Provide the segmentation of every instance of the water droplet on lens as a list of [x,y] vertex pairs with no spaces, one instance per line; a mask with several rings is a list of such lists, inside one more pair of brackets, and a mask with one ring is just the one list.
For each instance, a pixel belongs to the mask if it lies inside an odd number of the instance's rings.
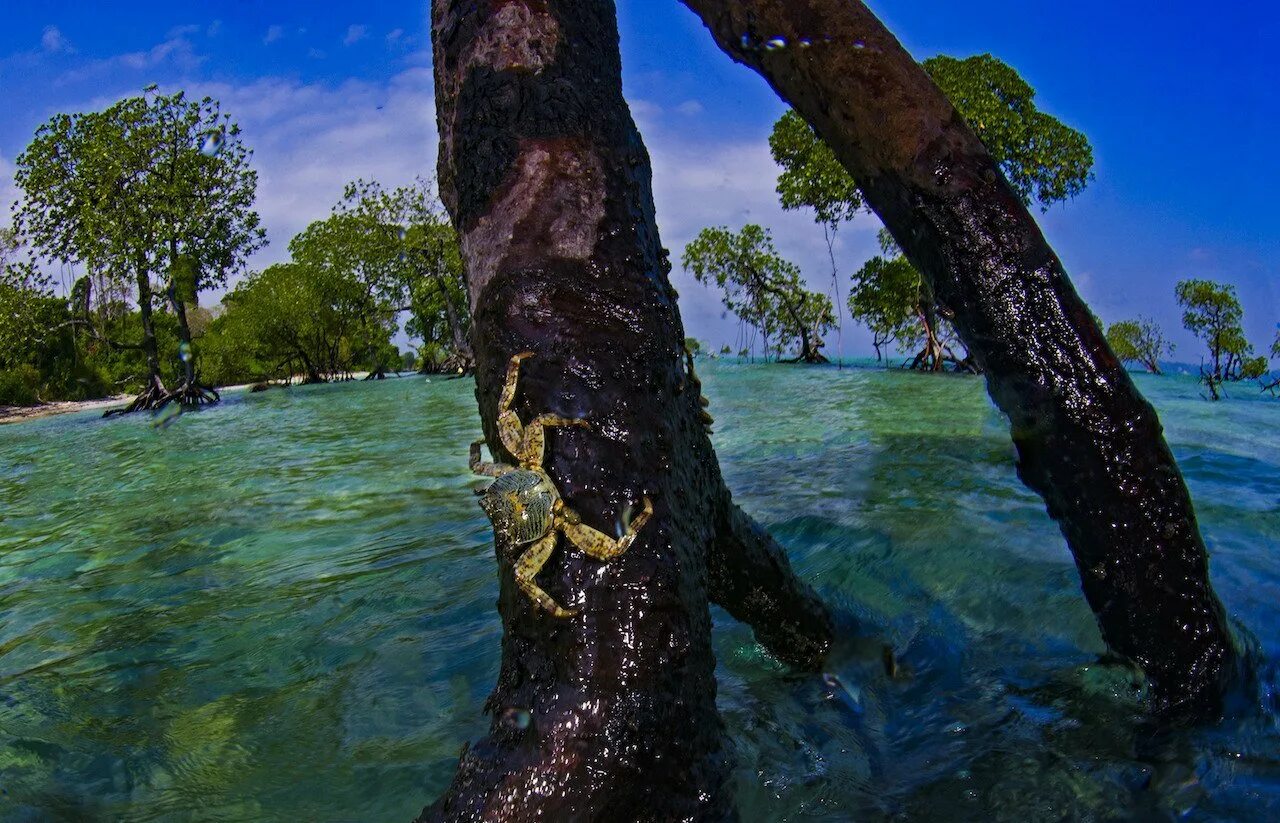
[[158,412],[155,416],[152,423],[152,427],[161,430],[165,430],[171,425],[183,414],[184,408],[179,402],[171,402]]
[[179,345],[179,357],[183,363],[191,362],[192,357],[192,351],[189,343],[184,342]]
[[215,131],[207,134],[204,139],[200,148],[201,153],[207,156],[213,156],[219,153],[223,147],[225,139],[222,131]]
[[783,48],[787,46],[787,40],[780,36],[769,39],[764,45],[765,49],[771,51]]
[[520,731],[524,731],[530,728],[532,724],[532,716],[528,709],[513,707],[507,709],[503,712],[502,719],[503,724],[509,727]]

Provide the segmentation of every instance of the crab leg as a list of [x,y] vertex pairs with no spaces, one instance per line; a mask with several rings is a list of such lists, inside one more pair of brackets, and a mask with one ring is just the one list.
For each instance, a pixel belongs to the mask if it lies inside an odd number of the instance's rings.
[[482,462],[480,447],[485,441],[479,440],[471,444],[469,463],[470,469],[474,474],[492,477],[499,477],[513,470],[512,467],[501,464]]
[[585,420],[564,417],[552,414],[544,414],[536,418],[525,427],[520,451],[515,454],[525,467],[541,468],[544,456],[545,440],[545,427],[573,427],[590,428],[590,423]]
[[563,515],[558,520],[557,525],[571,542],[589,556],[599,561],[608,561],[624,553],[630,546],[653,512],[652,504],[647,496],[643,498],[643,509],[630,523],[625,533],[621,538],[615,539],[597,530],[582,523],[580,517],[566,507],[562,509]]
[[516,563],[514,575],[516,582],[526,595],[540,607],[558,618],[566,618],[574,616],[577,611],[564,609],[536,584],[534,579],[554,550],[557,537],[556,531],[552,531],[537,541],[520,556]]
[[501,441],[510,453],[520,458],[522,445],[524,438],[524,431],[519,419],[512,407],[514,401],[521,363],[523,359],[533,356],[533,352],[523,352],[513,356],[509,362],[506,378],[501,392],[498,410],[497,425]]

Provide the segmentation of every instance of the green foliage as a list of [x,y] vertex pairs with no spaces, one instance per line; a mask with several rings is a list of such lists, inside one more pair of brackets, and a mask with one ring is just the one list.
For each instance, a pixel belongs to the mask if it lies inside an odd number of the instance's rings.
[[991,153],[1014,188],[1027,204],[1038,203],[1043,209],[1080,193],[1092,179],[1093,154],[1091,145],[1083,134],[1037,109],[1034,102],[1035,90],[1011,67],[989,54],[960,59],[941,55],[926,60],[922,65]]
[[913,344],[919,337],[919,308],[922,292],[922,279],[917,271],[902,255],[890,257],[877,256],[872,258],[854,275],[848,301],[851,318],[865,324],[873,332],[873,343],[879,356],[881,347],[896,341],[900,349]]
[[[941,55],[925,61],[924,67],[983,142],[1026,204],[1038,203],[1043,209],[1080,193],[1092,179],[1093,149],[1084,135],[1039,110],[1034,105],[1035,92],[1012,68],[988,54],[961,59]],[[829,148],[799,115],[790,110],[776,122],[769,140],[774,159],[781,167],[777,188],[783,209],[813,209],[816,222],[833,226],[853,218],[864,206],[860,189]]]
[[1135,320],[1119,321],[1106,328],[1106,337],[1113,351],[1121,361],[1141,363],[1152,374],[1161,374],[1159,359],[1173,353],[1175,347],[1165,339],[1159,327],[1153,319],[1141,317]]
[[799,345],[799,358],[808,361],[820,359],[821,338],[835,323],[830,299],[804,289],[798,267],[778,255],[768,231],[751,223],[735,233],[724,227],[703,229],[686,247],[682,259],[683,265],[702,284],[713,284],[721,290],[723,303],[728,310],[763,334],[765,353],[785,351]]
[[54,296],[50,279],[28,260],[21,259],[21,244],[16,232],[0,228],[0,404],[30,404],[41,400],[74,399],[98,395],[104,391],[102,380],[96,370],[78,355],[71,313],[66,302]]
[[19,157],[15,179],[25,195],[17,214],[20,227],[45,257],[67,263],[84,263],[89,269],[123,276],[141,269],[149,273],[177,272],[186,279],[194,278],[197,292],[225,284],[227,276],[242,269],[245,257],[263,245],[265,236],[253,207],[257,176],[249,166],[250,152],[241,144],[239,127],[220,111],[220,103],[208,97],[193,102],[180,92],[168,96],[152,93],[122,100],[100,112],[57,115],[38,129],[34,140]]
[[425,343],[437,343],[454,353],[469,352],[470,318],[458,237],[427,181],[418,178],[412,185],[386,190],[378,182],[359,180],[348,185],[334,214],[356,224],[363,239],[354,252],[376,262],[378,274],[373,291],[397,311],[407,308],[412,316],[405,330]]
[[1275,339],[1272,345],[1270,352],[1272,358],[1280,358],[1280,330],[1278,328]]
[[121,291],[134,285],[138,302],[149,306],[153,296],[152,276],[161,276],[172,301],[193,304],[199,291],[224,285],[231,274],[243,270],[246,257],[265,243],[265,234],[253,209],[257,177],[249,165],[250,153],[239,140],[240,130],[210,97],[189,101],[183,92],[165,96],[150,90],[142,96],[126,98],[99,112],[56,115],[38,129],[31,143],[18,158],[15,179],[24,195],[16,214],[18,226],[43,258],[69,264],[83,264],[91,274],[106,279]]
[[1246,359],[1241,363],[1240,370],[1240,379],[1257,379],[1262,377],[1268,373],[1269,369],[1268,359],[1264,356],[1259,356]]
[[1241,324],[1243,311],[1234,286],[1201,279],[1190,279],[1177,282],[1175,289],[1176,298],[1183,311],[1182,320],[1184,327],[1205,342],[1209,349],[1210,365],[1206,377],[1215,381],[1244,379],[1244,367],[1248,361],[1251,369],[1256,368],[1256,360],[1250,362],[1253,350],[1244,335]]
[[421,365],[444,365],[457,350],[456,339],[465,347],[468,321],[457,237],[423,180],[388,192],[375,182],[358,181],[349,185],[332,215],[309,225],[288,244],[294,261],[251,275],[224,299],[225,313],[213,322],[203,345],[210,360],[205,367],[220,382],[238,382],[299,373],[312,382],[364,369],[379,372],[419,364],[418,355],[403,356],[391,342],[400,311],[411,311],[410,331],[424,337]]
[[833,227],[854,217],[864,206],[860,189],[826,144],[819,139],[809,124],[793,111],[788,111],[777,121],[769,138],[772,157],[783,168],[777,179],[777,192],[785,210],[814,209],[816,221]]
[[364,322],[368,296],[364,286],[343,267],[326,267],[297,262],[275,265],[247,277],[224,299],[225,313],[215,321],[212,334],[225,338],[214,344],[216,349],[240,351],[242,360],[228,359],[226,374],[244,369],[263,368],[262,376],[286,377],[301,373],[310,383],[348,374],[355,368],[355,353],[367,347],[371,340],[378,345],[388,340],[389,333],[379,340],[372,339]]
[[38,350],[46,334],[61,319],[55,309],[50,278],[42,273],[29,261],[19,259],[21,247],[16,233],[7,228],[0,230],[0,368],[8,368],[25,361]]
[[696,357],[701,355],[704,347],[701,341],[693,337],[686,337],[684,343],[686,349],[691,355]]
[[406,372],[410,372],[414,371],[417,365],[417,354],[413,351],[402,352],[401,359],[400,370]]
[[42,376],[37,368],[27,363],[8,368],[0,368],[0,405],[33,405],[40,402],[40,387]]

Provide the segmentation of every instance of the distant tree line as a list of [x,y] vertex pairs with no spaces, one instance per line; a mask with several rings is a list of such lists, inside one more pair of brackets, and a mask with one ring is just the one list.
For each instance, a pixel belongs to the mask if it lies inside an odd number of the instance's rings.
[[[13,227],[0,230],[0,403],[21,404],[132,393],[136,397],[123,411],[157,409],[171,403],[188,406],[217,401],[217,385],[298,377],[307,383],[349,377],[362,370],[377,378],[407,366],[456,373],[472,369],[468,314],[456,235],[426,180],[390,190],[370,180],[351,183],[329,217],[313,223],[289,243],[290,262],[248,273],[247,259],[267,243],[254,206],[258,182],[239,128],[214,99],[162,94],[153,86],[100,111],[57,115],[41,126],[18,160],[15,178],[23,197],[14,206]],[[405,332],[424,341],[421,350],[404,357],[391,342],[406,314]],[[225,286],[245,274],[217,307],[200,306],[200,295]],[[63,286],[56,289],[50,267],[63,272]],[[66,272],[79,274],[68,287]]]
[[[379,379],[410,364],[427,371],[469,372],[474,365],[469,345],[469,317],[456,236],[426,181],[387,191],[378,182],[358,181],[351,183],[329,217],[312,223],[289,243],[291,260],[251,274],[223,299],[223,311],[212,324],[204,346],[207,369],[221,382],[300,378],[306,384],[349,378],[357,371],[368,371],[368,379]],[[403,313],[409,313],[406,330],[425,341],[420,352],[407,360],[391,342]]]

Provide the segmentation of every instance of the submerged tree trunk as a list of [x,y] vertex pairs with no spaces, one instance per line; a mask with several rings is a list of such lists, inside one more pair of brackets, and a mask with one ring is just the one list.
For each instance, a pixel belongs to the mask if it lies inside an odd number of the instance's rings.
[[724,52],[759,72],[817,131],[861,187],[868,202],[953,316],[956,330],[987,377],[990,396],[1010,418],[1022,479],[1042,496],[1072,549],[1088,599],[1109,647],[1141,665],[1150,680],[1158,711],[1215,714],[1239,659],[1224,612],[1209,583],[1207,556],[1185,484],[1163,436],[1160,422],[1112,352],[1036,224],[985,148],[920,66],[862,3],[855,0],[682,0],[707,23]]
[[697,381],[685,366],[682,327],[654,219],[649,159],[622,96],[617,24],[611,0],[555,0],[477,4],[463,0],[434,0],[432,21],[439,129],[441,195],[461,235],[477,365],[476,390],[486,439],[496,458],[509,463],[496,432],[497,401],[510,357],[526,350],[514,408],[524,422],[546,412],[589,420],[591,429],[558,429],[548,437],[545,466],[566,501],[590,525],[612,535],[647,495],[655,512],[626,553],[603,564],[560,542],[537,583],[578,615],[559,619],[537,608],[513,582],[511,548],[498,544],[499,608],[504,628],[500,674],[485,709],[493,716],[489,735],[464,753],[452,784],[421,820],[539,820],[718,819],[732,816],[715,694],[708,597],[755,627],[759,641],[787,663],[811,669],[821,664],[831,639],[830,617],[812,592],[793,575],[783,550],[732,504],[704,426]]

